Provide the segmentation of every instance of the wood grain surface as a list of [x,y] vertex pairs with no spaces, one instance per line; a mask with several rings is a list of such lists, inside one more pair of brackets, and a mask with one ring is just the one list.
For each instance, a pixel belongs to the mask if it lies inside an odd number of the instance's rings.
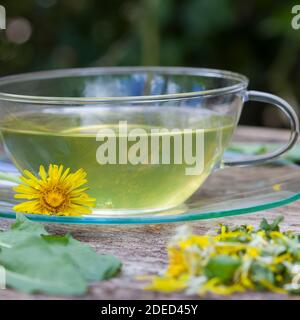
[[[182,223],[169,224],[118,226],[88,226],[47,224],[47,228],[51,233],[62,234],[69,232],[78,240],[88,243],[98,252],[114,254],[122,260],[123,264],[122,270],[116,278],[106,281],[92,284],[88,293],[81,297],[62,297],[66,299],[170,299],[202,299],[197,296],[189,296],[182,294],[163,294],[155,292],[143,291],[144,283],[136,279],[137,275],[154,274],[160,272],[166,267],[167,259],[165,248],[176,227]],[[195,232],[202,234],[217,227],[218,223],[225,223],[230,225],[247,224],[258,225],[263,216],[272,219],[279,214],[283,214],[285,219],[282,225],[284,229],[292,229],[300,232],[300,200],[282,207],[241,216],[230,217],[219,219],[197,221],[188,223],[193,227]],[[240,141],[273,142],[283,141],[288,138],[288,132],[282,130],[241,127],[236,132],[235,139]],[[210,295],[201,298],[210,299],[299,299],[300,296],[292,296],[269,293],[256,293],[248,292],[224,297]],[[10,289],[0,290],[0,299],[63,299],[59,297],[47,296],[41,294],[31,295],[18,292]],[[0,230],[6,230],[13,221],[6,219],[0,219]],[[245,168],[234,171],[236,175],[242,174],[242,170],[248,170]]]

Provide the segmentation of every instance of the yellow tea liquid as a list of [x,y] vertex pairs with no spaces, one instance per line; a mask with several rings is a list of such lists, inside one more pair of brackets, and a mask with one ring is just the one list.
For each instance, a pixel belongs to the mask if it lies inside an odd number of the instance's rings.
[[[124,116],[116,111],[116,118],[108,118],[104,113],[99,114],[95,111],[77,112],[75,107],[72,114],[68,111],[60,115],[51,110],[37,113],[20,113],[3,119],[0,126],[6,150],[19,170],[27,169],[37,175],[41,164],[47,167],[50,164],[62,164],[65,168],[70,167],[72,171],[82,168],[87,172],[89,195],[97,198],[97,208],[102,209],[152,210],[169,208],[179,205],[200,187],[216,165],[220,162],[224,149],[228,144],[233,132],[234,124],[230,117],[220,116],[208,112],[194,111],[192,116],[184,111],[174,110],[167,115],[158,110],[148,115],[136,112]],[[117,119],[124,120],[129,120],[128,131],[134,128],[144,129],[148,133],[149,145],[152,136],[150,128],[179,128],[178,133],[169,132],[170,143],[171,164],[99,164],[96,155],[101,142],[95,139],[100,129],[107,128],[113,129],[116,134],[116,146],[120,141]],[[187,163],[175,164],[173,155],[175,139],[175,135],[183,136],[184,128],[193,128],[190,139],[195,144],[196,134],[201,129],[204,135],[204,168],[200,175],[186,175]],[[163,157],[162,143],[158,150],[159,158]],[[127,145],[128,151],[136,142],[128,141]],[[195,145],[193,148],[195,154]]]

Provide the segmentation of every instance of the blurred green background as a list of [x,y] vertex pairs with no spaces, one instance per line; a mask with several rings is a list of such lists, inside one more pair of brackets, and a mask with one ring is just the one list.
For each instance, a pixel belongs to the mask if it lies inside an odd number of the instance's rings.
[[[293,30],[291,26],[292,8],[296,3],[288,0],[277,1],[271,0],[240,1],[226,0],[109,0],[2,0],[0,4],[5,6],[7,13],[7,29],[0,32],[0,74],[4,75],[39,70],[76,67],[130,65],[154,65],[208,67],[232,70],[245,74],[251,79],[250,88],[275,93],[288,100],[298,111],[300,99],[300,30]],[[273,107],[250,103],[243,111],[241,122],[245,124],[283,127],[287,125],[284,117]]]

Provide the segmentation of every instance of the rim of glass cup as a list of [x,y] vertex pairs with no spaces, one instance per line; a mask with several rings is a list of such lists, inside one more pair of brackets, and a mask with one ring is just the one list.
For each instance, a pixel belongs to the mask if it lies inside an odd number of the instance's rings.
[[[223,70],[204,68],[172,67],[98,67],[94,68],[84,68],[62,69],[36,72],[7,76],[0,78],[0,100],[15,102],[32,103],[63,104],[89,104],[117,102],[145,102],[192,98],[199,97],[233,93],[238,92],[247,88],[249,81],[247,77],[239,73]],[[160,72],[161,74],[178,75],[206,77],[210,77],[227,79],[237,81],[235,84],[218,88],[198,91],[169,94],[152,95],[132,96],[100,97],[68,97],[46,96],[37,96],[7,93],[1,91],[1,86],[3,85],[29,81],[68,77],[80,77],[107,74],[129,74],[132,72]]]

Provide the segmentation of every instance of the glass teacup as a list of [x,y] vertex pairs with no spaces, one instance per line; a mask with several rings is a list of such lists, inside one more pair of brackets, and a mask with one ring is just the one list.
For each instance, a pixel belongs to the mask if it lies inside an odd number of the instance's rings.
[[[95,211],[99,213],[132,213],[159,212],[182,204],[203,184],[208,176],[216,169],[228,166],[257,164],[274,159],[290,149],[296,142],[299,129],[298,118],[290,105],[279,97],[266,93],[254,91],[247,91],[248,79],[242,75],[226,71],[190,68],[136,67],[126,68],[99,68],[60,70],[5,77],[0,80],[0,106],[1,116],[0,127],[6,152],[20,171],[27,169],[37,175],[40,165],[48,166],[52,164],[62,165],[72,171],[82,168],[87,172],[89,194],[97,199]],[[291,127],[291,135],[286,145],[272,153],[230,161],[223,158],[223,154],[230,141],[239,119],[244,102],[252,100],[275,104],[288,116]]]

